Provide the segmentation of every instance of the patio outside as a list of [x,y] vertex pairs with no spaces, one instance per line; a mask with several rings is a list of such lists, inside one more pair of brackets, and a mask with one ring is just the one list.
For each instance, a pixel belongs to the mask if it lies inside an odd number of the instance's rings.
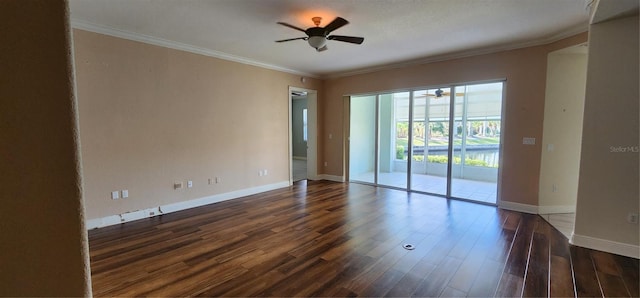
[[[412,91],[351,98],[351,113],[350,180],[417,191],[491,203],[496,203],[497,183],[499,162],[502,98],[502,82]],[[452,153],[451,170],[451,192],[447,195],[447,168],[449,161],[449,149]],[[411,159],[411,186],[408,185],[407,173]],[[377,182],[373,172],[378,169]],[[450,122],[450,115],[455,117]]]

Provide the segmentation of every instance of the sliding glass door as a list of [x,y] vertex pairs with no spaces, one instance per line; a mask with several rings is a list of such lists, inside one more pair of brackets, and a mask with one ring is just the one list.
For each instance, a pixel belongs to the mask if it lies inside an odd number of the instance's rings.
[[350,180],[369,183],[376,183],[375,175],[376,167],[376,156],[377,144],[376,139],[377,131],[376,127],[377,125],[376,118],[377,120],[376,102],[377,96],[369,96],[355,97],[351,97],[350,108],[351,113],[350,134],[349,170]]
[[398,126],[398,122],[408,125],[409,105],[409,92],[376,95],[372,96],[351,96],[351,106],[350,144],[349,149],[350,159],[349,166],[350,180],[403,189],[407,189],[407,166],[406,162],[408,149],[406,137],[407,132],[402,125]]
[[459,85],[362,96],[352,96],[350,103],[351,114],[350,123],[349,180],[437,195],[491,203],[496,203],[499,161],[503,81],[487,84]]
[[407,168],[406,161],[408,157],[407,151],[408,147],[406,125],[408,125],[409,115],[409,92],[401,92],[397,93],[381,94],[379,97],[379,148],[380,152],[378,162],[378,184],[391,187],[405,189],[407,188]]
[[455,123],[452,172],[451,189],[451,196],[492,203],[496,203],[499,161],[503,82],[489,84],[470,85],[458,87],[462,92],[456,94],[455,101]]
[[412,190],[442,195],[447,195],[447,178],[448,170],[447,163],[449,140],[450,87],[449,88],[433,89],[413,91],[413,118],[412,125],[414,137],[412,149],[411,186]]

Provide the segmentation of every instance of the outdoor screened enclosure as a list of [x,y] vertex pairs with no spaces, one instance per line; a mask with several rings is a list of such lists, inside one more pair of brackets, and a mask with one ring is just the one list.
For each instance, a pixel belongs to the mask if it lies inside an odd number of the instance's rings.
[[496,204],[498,176],[500,163],[502,111],[504,81],[480,84],[458,85],[428,89],[421,89],[350,97],[349,166],[349,180],[383,186]]

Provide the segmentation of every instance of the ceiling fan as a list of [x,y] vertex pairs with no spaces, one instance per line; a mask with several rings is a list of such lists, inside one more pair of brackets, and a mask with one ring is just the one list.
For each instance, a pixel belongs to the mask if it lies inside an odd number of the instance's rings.
[[303,32],[308,36],[281,40],[277,40],[276,42],[283,42],[297,40],[306,40],[310,46],[314,48],[319,52],[324,51],[328,49],[326,45],[327,40],[334,40],[356,44],[360,44],[364,41],[364,37],[359,37],[336,35],[328,35],[333,31],[349,23],[348,21],[340,17],[338,17],[324,27],[320,27],[322,17],[313,17],[312,20],[317,27],[311,27],[305,30],[287,23],[282,22],[278,22],[278,24]]
[[[451,94],[450,92],[441,90],[442,89],[438,89],[433,93],[426,93],[420,96],[422,96],[438,98],[445,96],[450,96]],[[456,91],[455,96],[464,96],[464,93],[458,92],[457,93]]]

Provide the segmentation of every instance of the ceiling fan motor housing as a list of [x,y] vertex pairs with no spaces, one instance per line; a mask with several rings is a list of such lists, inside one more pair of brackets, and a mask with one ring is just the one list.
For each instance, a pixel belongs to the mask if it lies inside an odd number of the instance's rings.
[[321,48],[325,46],[327,41],[326,37],[327,33],[325,29],[320,27],[313,27],[306,30],[306,34],[309,36],[308,40],[307,40],[310,46],[316,49],[317,49]]

